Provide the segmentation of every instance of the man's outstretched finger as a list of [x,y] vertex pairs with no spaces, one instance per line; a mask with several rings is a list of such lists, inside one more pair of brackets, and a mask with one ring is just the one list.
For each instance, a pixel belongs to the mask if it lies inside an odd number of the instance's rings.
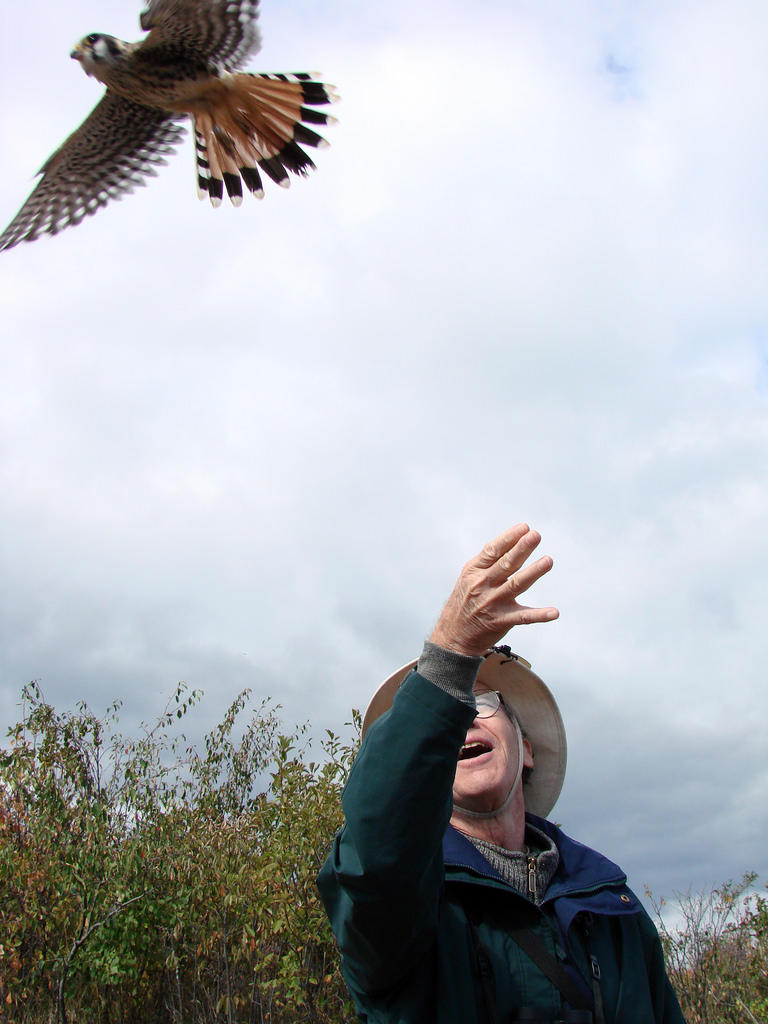
[[553,567],[553,559],[549,556],[542,556],[530,565],[520,568],[509,576],[505,581],[507,585],[514,594],[522,594]]
[[491,541],[485,544],[482,551],[472,560],[478,568],[489,568],[493,566],[511,550],[531,529],[524,523],[518,523],[501,534]]
[[559,617],[559,610],[554,607],[549,607],[541,608],[518,605],[512,618],[515,620],[510,622],[510,629],[517,625],[523,625],[553,621]]
[[541,536],[537,531],[528,529],[509,550],[504,553],[495,563],[486,570],[488,582],[492,585],[497,586],[503,585],[507,578],[523,570],[524,564],[541,542]]

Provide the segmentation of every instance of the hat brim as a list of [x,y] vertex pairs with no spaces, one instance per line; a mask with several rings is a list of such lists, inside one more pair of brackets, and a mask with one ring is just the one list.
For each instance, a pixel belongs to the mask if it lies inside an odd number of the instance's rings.
[[[565,775],[567,758],[567,745],[564,724],[557,704],[550,690],[525,660],[515,654],[493,651],[488,653],[479,671],[477,681],[501,694],[506,706],[513,711],[534,752],[534,768],[529,782],[524,789],[526,810],[542,817],[547,817],[560,795]],[[391,707],[398,688],[418,662],[412,661],[392,673],[375,692],[364,715],[362,729],[363,738],[373,722]]]

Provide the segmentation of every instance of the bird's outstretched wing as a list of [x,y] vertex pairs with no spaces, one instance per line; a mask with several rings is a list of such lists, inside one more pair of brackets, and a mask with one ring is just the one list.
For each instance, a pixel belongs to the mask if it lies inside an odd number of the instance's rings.
[[196,63],[229,71],[239,69],[260,49],[261,39],[257,24],[259,0],[150,0],[148,7],[140,16],[141,28],[150,33],[137,50],[136,58],[155,64],[167,61],[175,64]]
[[54,234],[63,229],[77,224],[112,199],[116,199],[145,183],[145,177],[156,175],[155,166],[163,164],[181,139],[185,129],[170,114],[127,101],[108,91],[82,124],[46,162],[40,172],[42,178],[17,215],[0,237],[0,250],[11,248],[22,241],[32,241],[44,233]]

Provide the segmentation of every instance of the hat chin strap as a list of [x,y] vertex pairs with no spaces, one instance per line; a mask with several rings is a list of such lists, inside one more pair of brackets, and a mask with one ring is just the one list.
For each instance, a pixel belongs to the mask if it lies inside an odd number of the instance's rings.
[[522,776],[523,766],[523,740],[520,727],[515,717],[511,719],[516,731],[518,751],[518,768],[511,789],[502,804],[494,810],[482,812],[472,810],[461,806],[454,801],[453,810],[462,816],[474,819],[491,819],[501,814],[509,804]]

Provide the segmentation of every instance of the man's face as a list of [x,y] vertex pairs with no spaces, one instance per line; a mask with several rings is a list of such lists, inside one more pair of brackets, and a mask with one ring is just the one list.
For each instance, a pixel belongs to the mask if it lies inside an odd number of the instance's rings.
[[[501,806],[508,797],[518,769],[518,742],[516,730],[504,707],[500,706],[497,712],[488,718],[476,718],[468,732],[457,763],[453,790],[455,803],[460,807],[482,812],[492,811]],[[523,739],[523,767],[533,767],[532,749],[528,740]],[[479,683],[474,692],[479,694],[488,688]]]

